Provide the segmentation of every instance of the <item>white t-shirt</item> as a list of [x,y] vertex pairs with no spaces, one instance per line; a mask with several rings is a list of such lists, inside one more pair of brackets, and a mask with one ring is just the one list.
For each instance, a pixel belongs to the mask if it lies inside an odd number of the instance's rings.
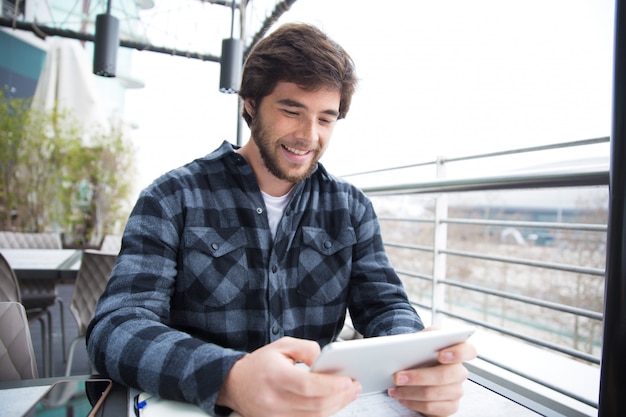
[[282,196],[276,197],[270,195],[262,191],[262,195],[266,206],[268,219],[273,240],[274,239],[276,232],[278,224],[283,214],[285,208],[291,199],[292,195],[293,187],[288,193]]

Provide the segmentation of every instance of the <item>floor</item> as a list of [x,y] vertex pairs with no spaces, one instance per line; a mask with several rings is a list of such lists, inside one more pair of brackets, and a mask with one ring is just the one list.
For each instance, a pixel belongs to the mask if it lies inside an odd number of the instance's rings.
[[[51,376],[61,376],[65,375],[66,363],[64,359],[63,351],[67,352],[72,341],[77,335],[77,325],[69,309],[73,289],[73,285],[63,284],[58,286],[58,294],[63,303],[63,312],[65,327],[65,347],[63,344],[61,326],[61,316],[59,306],[54,306],[50,308],[52,318],[53,340],[53,363]],[[73,375],[86,375],[91,374],[91,367],[88,360],[84,341],[80,341],[75,348],[74,358],[71,373]],[[41,324],[36,320],[30,323],[30,330],[37,363],[39,376],[43,377],[47,376],[44,371],[42,351]]]

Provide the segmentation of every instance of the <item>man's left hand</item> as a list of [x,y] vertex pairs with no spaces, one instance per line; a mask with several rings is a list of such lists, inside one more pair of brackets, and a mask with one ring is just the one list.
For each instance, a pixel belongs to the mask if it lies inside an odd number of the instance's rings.
[[469,374],[462,362],[474,359],[477,353],[475,347],[471,344],[466,342],[441,350],[438,355],[439,364],[431,367],[413,369],[398,372],[393,376],[396,387],[389,390],[389,395],[397,400],[406,407],[430,417],[438,417],[449,416],[458,410],[460,400],[463,394],[463,384]]

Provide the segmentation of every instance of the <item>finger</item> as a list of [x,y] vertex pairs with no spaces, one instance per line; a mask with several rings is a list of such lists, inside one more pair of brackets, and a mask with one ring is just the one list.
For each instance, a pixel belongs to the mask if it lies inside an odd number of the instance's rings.
[[463,382],[467,379],[468,373],[467,369],[461,364],[447,364],[445,365],[438,365],[431,367],[400,371],[394,374],[394,384],[397,386],[440,386],[452,384],[459,384]]
[[438,386],[411,386],[395,387],[389,390],[389,395],[397,400],[406,401],[426,402],[449,401],[457,401],[463,396],[464,390],[462,384],[453,383],[453,384]]
[[463,395],[463,384],[451,384],[444,386],[425,386],[427,387],[413,386],[397,387],[389,390],[389,395],[397,400],[406,407],[424,414],[428,416],[447,416],[454,413],[458,410],[460,400]]
[[451,346],[442,350],[438,352],[438,359],[439,363],[444,364],[452,364],[459,363],[470,360],[476,358],[477,354],[476,348],[473,344],[466,342]]
[[321,350],[318,343],[310,340],[301,339],[289,337],[284,337],[273,343],[286,356],[294,360],[294,362],[302,362],[310,366],[311,366],[313,362],[319,355]]
[[295,405],[295,410],[314,412],[324,415],[331,415],[343,408],[358,397],[361,387],[359,383],[348,378],[329,375],[324,375],[311,373],[304,378],[308,380],[303,390],[299,390],[292,384],[285,394],[285,399],[289,399],[291,403]]
[[459,401],[425,401],[425,402],[406,400],[398,400],[401,404],[410,409],[418,412],[427,417],[446,417],[452,415],[458,411],[460,403]]
[[346,376],[341,376],[312,372],[294,367],[292,371],[287,377],[288,382],[285,386],[285,389],[298,395],[305,397],[323,397],[335,395],[351,395],[360,391],[360,384],[356,381]]

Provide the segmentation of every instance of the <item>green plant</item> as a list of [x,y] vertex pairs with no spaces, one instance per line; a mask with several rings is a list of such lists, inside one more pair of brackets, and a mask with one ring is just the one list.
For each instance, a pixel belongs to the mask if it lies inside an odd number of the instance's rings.
[[119,232],[128,213],[127,200],[132,186],[134,153],[121,121],[115,121],[108,130],[98,126],[82,127],[66,109],[42,110],[31,106],[30,100],[6,98],[4,92],[0,92],[0,229],[36,232],[58,229],[64,233],[65,243],[73,245],[97,245],[105,234]]

